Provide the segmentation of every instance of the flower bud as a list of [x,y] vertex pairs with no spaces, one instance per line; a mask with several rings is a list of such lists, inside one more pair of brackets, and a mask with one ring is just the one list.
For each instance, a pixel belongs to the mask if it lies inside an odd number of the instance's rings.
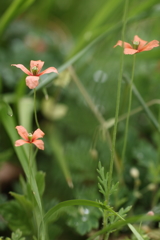
[[133,41],[133,49],[137,50],[140,43],[139,41]]
[[28,136],[29,142],[32,142],[32,134],[30,133],[28,133]]
[[35,65],[32,69],[32,71],[33,75],[37,75],[38,69]]
[[134,178],[139,178],[139,170],[136,168],[134,167],[130,169],[130,175]]

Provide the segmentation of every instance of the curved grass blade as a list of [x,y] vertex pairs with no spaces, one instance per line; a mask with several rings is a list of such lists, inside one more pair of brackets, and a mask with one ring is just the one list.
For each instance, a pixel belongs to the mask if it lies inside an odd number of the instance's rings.
[[[27,179],[31,179],[31,185],[34,196],[38,207],[40,212],[39,211],[39,215],[40,213],[39,226],[41,222],[43,227],[44,225],[43,217],[43,213],[42,206],[40,196],[38,189],[37,184],[33,175],[32,171],[30,171],[28,163],[28,159],[24,149],[22,145],[21,147],[16,147],[14,148],[20,162],[27,177]],[[5,109],[3,106],[0,110],[0,118],[3,125],[11,140],[13,147],[14,145],[14,143],[19,137],[16,130],[15,129],[16,123],[14,117],[10,117],[5,113]],[[41,236],[44,238],[42,238],[43,240],[45,239],[44,235]],[[44,234],[44,232],[42,233]],[[44,227],[43,228],[44,230]]]
[[101,235],[107,232],[111,232],[119,229],[129,224],[134,223],[146,221],[158,221],[160,220],[160,216],[159,215],[155,216],[151,216],[153,217],[146,215],[139,215],[137,216],[136,216],[125,219],[125,221],[121,221],[121,220],[115,223],[109,225],[105,227],[99,231],[97,232],[87,239],[88,240],[92,240],[96,238],[96,237]]
[[52,131],[51,130],[48,134],[48,136],[49,142],[51,146],[50,150],[51,149],[53,153],[56,157],[57,162],[58,162],[63,173],[67,182],[69,187],[73,188],[73,184],[70,172],[66,162],[65,156],[63,152],[63,147],[57,135]]
[[133,226],[134,225],[128,224],[128,226],[138,240],[144,240],[142,237]]
[[79,199],[75,199],[77,200],[71,200],[62,202],[53,207],[46,213],[44,217],[44,221],[45,223],[49,221],[53,221],[51,220],[54,219],[54,214],[59,210],[64,207],[72,206],[77,205],[83,206],[82,205],[95,207],[105,209],[103,210],[107,210],[111,212],[115,215],[116,215],[122,220],[124,220],[119,214],[115,212],[112,208],[101,203],[89,200]]
[[[148,107],[140,94],[134,84],[132,86],[133,95],[134,94],[142,106],[148,117],[158,131],[160,131],[159,123],[158,122],[154,116],[153,114]],[[130,84],[130,80],[125,76],[123,76],[124,80],[129,84]]]
[[[114,126],[115,122],[115,118],[112,118],[108,119],[105,123],[105,128],[108,129]],[[132,110],[131,109],[130,116],[132,116],[144,110],[145,109],[141,106],[140,106],[136,108]],[[148,107],[149,107],[156,104],[160,105],[160,100],[158,99],[154,99],[150,101],[145,103]],[[119,116],[118,121],[118,122],[122,121],[126,119],[127,115],[125,112],[123,115]]]

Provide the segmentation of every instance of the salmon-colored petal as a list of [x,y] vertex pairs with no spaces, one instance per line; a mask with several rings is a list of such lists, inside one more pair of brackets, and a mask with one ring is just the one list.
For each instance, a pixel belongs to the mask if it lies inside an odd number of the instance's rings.
[[44,142],[41,140],[34,140],[36,141],[32,142],[36,147],[42,150],[44,150]]
[[28,75],[32,75],[32,73],[25,67],[21,64],[11,64],[11,66],[15,66],[15,67],[19,68]]
[[38,74],[39,76],[44,74],[53,72],[58,73],[57,69],[53,67],[50,67]]
[[134,41],[139,42],[138,50],[141,51],[141,47],[142,49],[143,47],[147,42],[148,41],[145,41],[140,38],[136,35],[134,37]]
[[32,73],[32,68],[36,66],[38,69],[38,71],[37,73],[38,75],[41,70],[44,64],[44,62],[40,60],[35,61],[31,60],[30,63],[30,70]]
[[125,48],[124,50],[124,54],[127,54],[132,55],[140,51],[137,51],[139,50],[129,48]]
[[155,40],[154,40],[150,42],[143,47],[140,51],[148,51],[154,48],[154,47],[158,47],[159,45],[159,41]]
[[33,89],[37,87],[39,83],[39,77],[37,76],[27,76],[26,79],[26,85],[31,89]]
[[16,126],[16,128],[18,132],[18,133],[21,137],[27,141],[28,141],[28,133],[26,129],[22,126]]
[[46,134],[38,128],[36,131],[35,130],[32,136],[32,141],[34,141],[39,138],[44,138],[42,137]]
[[19,140],[18,139],[15,143],[16,148],[17,146],[21,146],[27,143],[29,143],[29,142],[22,139]]
[[114,44],[114,48],[118,46],[121,46],[121,48],[124,44],[124,48],[131,48],[132,49],[133,48],[129,43],[121,41],[120,39],[116,44],[115,46]]

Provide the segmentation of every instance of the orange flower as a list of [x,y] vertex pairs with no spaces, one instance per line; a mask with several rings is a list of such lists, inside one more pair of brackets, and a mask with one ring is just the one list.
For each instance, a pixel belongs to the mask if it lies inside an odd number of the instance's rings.
[[20,139],[15,142],[15,146],[17,147],[18,146],[25,145],[23,144],[29,143],[33,144],[38,148],[42,150],[44,150],[44,143],[43,141],[38,139],[38,138],[42,138],[45,135],[43,131],[42,132],[39,128],[32,134],[27,132],[27,130],[22,126],[16,126],[16,130],[17,128],[18,134],[24,139]]
[[53,67],[50,67],[45,70],[41,72],[40,72],[44,64],[44,62],[40,60],[36,61],[31,60],[30,63],[30,71],[25,67],[21,64],[13,64],[10,66],[14,66],[18,68],[19,68],[28,75],[26,78],[26,85],[31,89],[33,89],[37,87],[39,83],[39,76],[43,75],[44,74],[53,72],[58,73],[57,69]]
[[155,40],[152,41],[147,43],[147,41],[145,41],[140,38],[136,35],[134,37],[133,43],[131,46],[130,44],[126,42],[122,42],[120,39],[115,46],[114,44],[114,47],[120,46],[123,47],[124,45],[124,54],[128,54],[132,55],[136,53],[138,53],[144,51],[148,51],[154,48],[154,47],[158,47],[159,45],[159,41]]

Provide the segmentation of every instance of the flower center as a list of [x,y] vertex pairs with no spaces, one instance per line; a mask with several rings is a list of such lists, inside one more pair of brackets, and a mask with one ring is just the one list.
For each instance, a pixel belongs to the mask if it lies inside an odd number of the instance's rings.
[[32,133],[28,133],[28,138],[30,143],[32,143]]
[[133,49],[137,50],[140,43],[139,41],[133,41]]
[[38,71],[38,69],[35,65],[32,69],[32,71],[33,75],[37,75]]

